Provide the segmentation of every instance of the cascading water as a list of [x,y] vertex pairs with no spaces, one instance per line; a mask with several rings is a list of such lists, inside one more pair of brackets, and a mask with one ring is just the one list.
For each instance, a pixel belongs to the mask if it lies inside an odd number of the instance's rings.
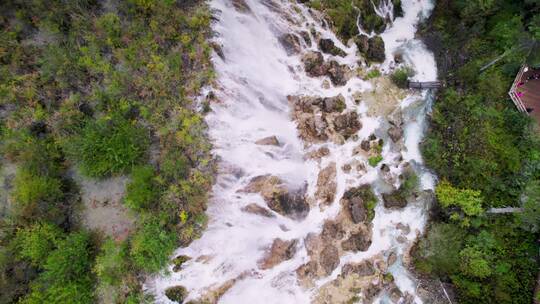
[[[218,34],[216,42],[222,45],[224,59],[214,55],[214,63],[218,76],[215,94],[218,99],[207,118],[215,154],[219,161],[219,171],[207,212],[210,222],[202,237],[186,248],[179,248],[174,254],[192,257],[180,269],[149,280],[145,287],[154,293],[158,303],[172,303],[164,295],[165,288],[181,284],[189,292],[188,301],[202,298],[221,303],[339,303],[339,299],[352,296],[343,287],[343,296],[335,281],[344,279],[344,268],[365,261],[373,262],[374,268],[369,284],[381,287],[372,300],[376,302],[407,301],[422,302],[415,294],[415,282],[406,269],[407,251],[425,227],[427,200],[421,195],[402,209],[388,209],[383,206],[381,193],[402,183],[398,177],[409,163],[420,178],[419,190],[433,190],[435,180],[422,166],[419,143],[424,133],[426,116],[431,100],[428,92],[417,93],[388,88],[383,91],[398,92],[393,95],[375,96],[382,86],[393,86],[387,81],[369,81],[353,76],[343,85],[332,86],[326,77],[307,77],[301,59],[302,53],[318,50],[316,35],[331,40],[346,53],[343,57],[324,54],[325,60],[334,60],[356,72],[360,67],[355,45],[344,46],[330,30],[322,26],[317,14],[303,6],[284,0],[212,0],[211,6],[219,20],[213,27]],[[314,259],[308,238],[320,235],[326,222],[340,218],[343,207],[340,201],[347,190],[365,184],[371,186],[378,200],[371,226],[371,244],[364,251],[346,250],[337,246],[331,259],[335,261],[327,274],[312,277],[307,284],[300,283],[298,269]],[[346,139],[311,142],[300,140],[290,96],[309,96],[332,97],[340,94],[344,97],[346,111],[357,113],[362,128]],[[382,71],[391,72],[395,53],[401,53],[405,63],[416,71],[415,80],[436,80],[436,67],[434,58],[414,36],[416,24],[431,11],[432,5],[429,0],[403,0],[404,16],[395,20],[382,36],[386,45],[386,61],[379,66]],[[304,189],[310,207],[306,217],[295,218],[265,209],[268,202],[259,194],[244,190],[257,176],[275,176],[290,189]],[[320,171],[330,166],[335,166],[335,194],[329,204],[322,204],[316,197]],[[381,138],[384,143],[381,152],[383,159],[376,167],[369,166],[366,153],[356,153],[359,144],[371,136]],[[289,244],[288,256],[266,268],[260,265],[277,238]],[[399,144],[394,143],[387,134],[390,113],[401,113],[404,135]],[[284,48],[280,36],[294,32],[305,38],[297,43],[299,49],[292,53]],[[392,273],[394,281],[390,287],[379,282],[383,273]],[[264,145],[255,142],[273,135],[278,142]],[[264,211],[257,214],[246,212],[246,206],[255,206]],[[354,299],[361,303],[367,291],[362,289]],[[313,158],[306,155],[326,149],[322,156]]]

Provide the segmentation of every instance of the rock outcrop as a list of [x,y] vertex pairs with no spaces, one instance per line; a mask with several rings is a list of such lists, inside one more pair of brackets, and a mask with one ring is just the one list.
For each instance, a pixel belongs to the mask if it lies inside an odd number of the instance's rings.
[[288,33],[279,37],[278,40],[285,50],[287,54],[288,55],[292,55],[297,54],[301,51],[300,40],[298,36],[294,34]]
[[329,165],[319,172],[317,182],[317,190],[314,196],[324,204],[331,204],[334,200],[337,186],[336,179],[336,163],[332,161]]
[[275,239],[266,255],[259,262],[259,267],[264,270],[272,268],[277,265],[284,261],[288,260],[292,258],[296,252],[297,240],[291,240],[287,241],[279,239]]
[[346,57],[346,53],[343,50],[336,46],[335,45],[332,39],[320,39],[318,44],[319,48],[323,53],[330,54],[336,56]]
[[264,138],[263,138],[256,141],[255,144],[260,145],[266,145],[279,146],[280,144],[276,136],[269,136]]
[[270,209],[282,215],[295,219],[300,219],[305,217],[309,210],[309,205],[305,199],[305,186],[298,189],[290,189],[277,177],[269,175],[263,175],[252,178],[249,183],[242,191],[250,193],[260,193]]
[[249,213],[269,218],[275,217],[275,215],[269,210],[265,208],[254,203],[252,203],[240,208],[244,212]]

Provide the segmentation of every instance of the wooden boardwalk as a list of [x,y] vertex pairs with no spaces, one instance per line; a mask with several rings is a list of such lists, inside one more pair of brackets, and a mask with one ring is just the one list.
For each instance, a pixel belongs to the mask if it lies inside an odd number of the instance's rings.
[[424,82],[415,82],[409,81],[408,83],[408,87],[412,89],[429,89],[438,88],[442,87],[442,83],[440,81]]

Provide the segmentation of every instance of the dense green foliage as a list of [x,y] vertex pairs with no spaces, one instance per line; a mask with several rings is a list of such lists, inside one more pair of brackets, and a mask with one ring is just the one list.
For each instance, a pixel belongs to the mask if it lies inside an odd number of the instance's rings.
[[[446,81],[447,87],[439,92],[434,105],[430,129],[422,148],[426,163],[433,168],[442,180],[436,189],[437,206],[427,234],[418,244],[414,254],[416,267],[421,272],[437,276],[442,280],[452,283],[456,289],[459,303],[531,303],[538,270],[538,234],[540,197],[537,185],[540,179],[540,147],[535,122],[516,110],[507,93],[521,64],[525,61],[531,62],[531,53],[540,38],[536,30],[539,24],[540,4],[536,1],[484,0],[464,1],[438,1],[428,26],[423,30],[428,44],[435,52],[441,78]],[[521,206],[526,210],[522,213],[500,214],[485,213],[490,207]]]
[[[315,8],[324,11],[330,18],[333,23],[338,35],[345,40],[347,40],[359,34],[357,23],[358,19],[362,27],[367,33],[375,32],[380,34],[386,27],[385,19],[376,14],[375,7],[379,5],[381,1],[377,0],[372,1],[368,0],[355,0],[351,1],[345,0],[311,0],[309,4]],[[401,0],[393,0],[394,8],[394,15],[398,16],[402,14],[401,4]]]
[[[166,264],[173,249],[196,238],[206,223],[204,212],[213,172],[204,120],[193,100],[214,77],[210,62],[210,12],[205,3],[198,1],[158,1],[154,0],[102,1],[87,0],[69,1],[19,0],[0,2],[0,165],[16,168],[15,178],[2,181],[11,203],[6,214],[0,214],[0,303],[142,303],[148,300],[141,290],[141,274],[160,270]],[[130,178],[123,201],[137,219],[132,234],[121,240],[86,229],[82,220],[85,210],[79,203],[81,196],[76,179],[103,179],[124,174]]]

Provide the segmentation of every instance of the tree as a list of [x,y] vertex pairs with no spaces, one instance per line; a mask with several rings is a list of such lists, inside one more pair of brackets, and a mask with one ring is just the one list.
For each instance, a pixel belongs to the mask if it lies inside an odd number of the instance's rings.
[[480,191],[468,189],[459,189],[454,187],[447,181],[443,181],[437,185],[436,190],[436,196],[440,205],[445,208],[456,207],[460,209],[465,215],[470,216],[476,216],[482,214],[483,210],[482,205],[483,200]]
[[536,181],[530,183],[525,191],[525,200],[523,206],[523,212],[518,215],[522,227],[526,230],[537,233],[540,229],[540,181],[536,180]]
[[472,247],[467,247],[460,251],[460,261],[461,259],[460,268],[464,274],[477,278],[483,279],[491,275],[491,270],[490,266],[489,261],[485,259],[485,255],[481,251],[476,248]]

